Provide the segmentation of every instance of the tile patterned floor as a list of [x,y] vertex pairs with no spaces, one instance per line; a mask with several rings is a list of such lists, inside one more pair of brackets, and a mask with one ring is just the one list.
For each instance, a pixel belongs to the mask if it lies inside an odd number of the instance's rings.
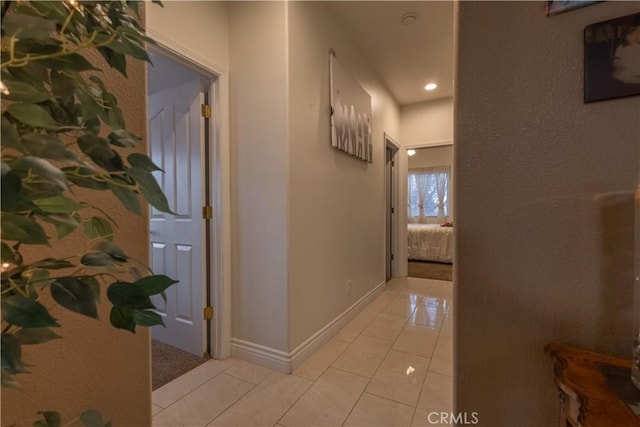
[[407,278],[390,280],[386,290],[291,375],[285,375],[251,363],[232,358],[224,360],[211,360],[153,392],[153,427],[233,426],[238,427],[271,426],[288,427],[303,426],[420,427],[429,425],[428,416],[429,412],[451,412],[453,396],[452,361],[452,282]]

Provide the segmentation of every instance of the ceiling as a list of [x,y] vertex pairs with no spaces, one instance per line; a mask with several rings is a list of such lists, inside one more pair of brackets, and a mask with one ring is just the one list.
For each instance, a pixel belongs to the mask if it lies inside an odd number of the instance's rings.
[[[398,103],[402,105],[453,96],[454,43],[453,24],[453,1],[330,1],[326,4],[360,49]],[[401,18],[407,14],[415,14],[416,20],[407,26],[402,23]],[[438,88],[432,91],[425,91],[424,86],[432,81],[438,84]]]

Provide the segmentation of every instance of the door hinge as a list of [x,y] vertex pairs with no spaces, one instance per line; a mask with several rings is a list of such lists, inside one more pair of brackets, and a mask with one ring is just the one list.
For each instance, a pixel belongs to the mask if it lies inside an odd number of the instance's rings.
[[392,262],[394,259],[394,254],[393,255],[392,253],[390,258]]
[[202,117],[206,118],[210,118],[212,114],[212,110],[210,105],[204,104],[202,104],[201,107],[201,113]]
[[213,213],[212,206],[203,206],[202,209],[202,215],[203,219],[212,219],[213,217]]
[[394,214],[394,209],[392,206],[391,210],[391,214]]
[[205,320],[209,320],[213,319],[214,313],[213,307],[209,306],[203,308],[203,319]]
[[392,167],[395,166],[395,163],[392,159],[391,164]]

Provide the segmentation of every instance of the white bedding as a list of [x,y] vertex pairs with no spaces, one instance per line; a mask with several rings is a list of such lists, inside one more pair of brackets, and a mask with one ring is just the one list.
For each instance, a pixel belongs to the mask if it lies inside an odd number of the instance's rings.
[[442,227],[436,224],[408,224],[408,259],[452,263],[453,253],[453,227]]

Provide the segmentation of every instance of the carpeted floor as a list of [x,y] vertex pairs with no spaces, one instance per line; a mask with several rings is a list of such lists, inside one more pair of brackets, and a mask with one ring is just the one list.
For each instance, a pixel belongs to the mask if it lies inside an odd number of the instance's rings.
[[199,357],[179,349],[156,340],[152,340],[152,389],[154,390],[194,368],[208,360],[208,358]]
[[408,265],[408,277],[414,277],[452,281],[452,264],[425,261],[409,260]]

